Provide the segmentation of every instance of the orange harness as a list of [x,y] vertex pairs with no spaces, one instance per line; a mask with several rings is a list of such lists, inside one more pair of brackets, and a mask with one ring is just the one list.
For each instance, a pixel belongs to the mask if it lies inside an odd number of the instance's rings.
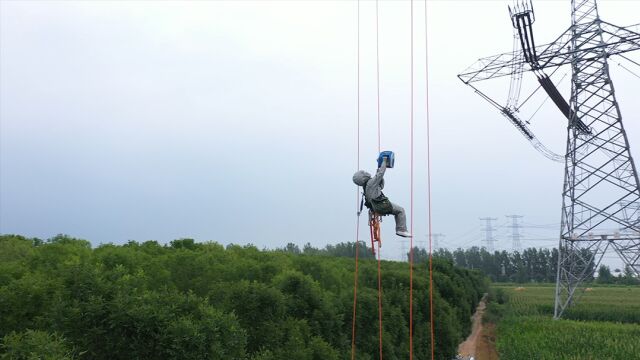
[[381,247],[380,223],[382,220],[382,215],[378,214],[371,210],[369,210],[369,222],[371,241],[371,246],[372,252],[374,256],[376,255],[375,248],[375,242],[378,242],[378,246]]

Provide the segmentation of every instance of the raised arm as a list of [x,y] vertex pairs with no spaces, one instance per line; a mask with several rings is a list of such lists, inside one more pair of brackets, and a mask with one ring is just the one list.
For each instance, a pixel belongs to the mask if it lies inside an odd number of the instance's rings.
[[381,166],[378,169],[375,175],[372,179],[371,181],[372,181],[370,185],[379,186],[382,188],[384,187],[384,179],[383,179],[386,169],[387,166],[386,161],[383,161]]

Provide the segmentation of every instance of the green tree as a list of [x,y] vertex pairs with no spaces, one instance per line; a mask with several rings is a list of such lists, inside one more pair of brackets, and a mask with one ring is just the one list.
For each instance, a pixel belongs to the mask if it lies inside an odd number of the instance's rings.
[[63,337],[55,333],[49,333],[44,331],[34,330],[27,330],[19,333],[13,332],[4,336],[0,348],[0,359],[5,360],[69,360],[73,359],[69,346]]
[[598,272],[597,282],[603,284],[610,284],[614,282],[614,278],[611,272],[609,267],[605,265],[600,265]]

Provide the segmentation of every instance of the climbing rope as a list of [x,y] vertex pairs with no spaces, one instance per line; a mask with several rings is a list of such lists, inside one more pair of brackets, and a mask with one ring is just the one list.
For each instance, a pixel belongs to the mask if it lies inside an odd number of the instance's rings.
[[[351,359],[355,360],[356,348],[355,342],[356,336],[357,293],[358,281],[359,240],[359,232],[360,212],[358,212],[356,223],[355,266],[354,279],[354,296],[352,318],[352,328]],[[360,1],[357,1],[357,168],[360,169]],[[380,108],[379,63],[379,22],[378,1],[376,0],[376,56],[377,78],[377,126],[378,132],[377,136],[378,146],[378,152],[381,152],[381,127]],[[383,347],[382,332],[383,328],[382,317],[382,295],[381,272],[380,240],[377,241],[378,267],[378,303],[379,325],[379,358],[382,360],[383,356]],[[369,220],[371,235],[373,240],[373,226]],[[360,197],[358,188],[357,193],[357,205]],[[378,240],[380,235],[377,235]]]
[[[359,246],[359,219],[360,219],[358,215],[356,222],[356,231],[355,254],[355,261],[354,284],[354,298],[353,303],[352,326],[352,342],[351,359],[354,360],[355,358],[355,348],[356,326],[356,321],[357,299],[358,275]],[[357,192],[357,202],[359,197],[359,192]]]
[[[357,299],[358,275],[359,245],[360,214],[358,209],[358,214],[356,218],[355,257],[354,288],[354,294],[352,320],[352,331],[351,354],[351,359],[355,360],[355,351],[356,347],[355,343],[356,335],[356,321]],[[360,170],[360,0],[358,0],[357,3],[357,137],[357,149],[356,168]],[[359,188],[356,188],[356,207],[357,209],[360,198],[360,193]]]
[[431,359],[435,360],[435,339],[434,322],[433,299],[433,275],[432,222],[431,191],[431,166],[430,135],[429,91],[429,65],[428,58],[429,53],[428,48],[428,41],[427,0],[424,0],[425,40],[425,106],[426,116],[427,138],[427,185],[428,207],[428,223],[429,245],[429,303],[430,315],[431,355]]
[[[380,104],[380,76],[379,45],[379,2],[376,0],[375,4],[376,6],[376,69],[377,103],[378,146],[378,153],[381,153],[381,127]],[[379,332],[379,359],[383,360],[383,328],[382,305],[382,295],[381,272],[381,257],[380,250],[381,246],[380,241],[377,242],[378,278],[378,298]]]
[[381,151],[381,127],[380,104],[380,77],[379,44],[379,7],[378,0],[375,1],[376,8],[376,61],[376,75],[377,97],[377,125],[378,147],[378,153],[382,152]]
[[[429,246],[429,300],[431,343],[431,358],[434,359],[435,335],[434,329],[433,302],[432,248],[431,189],[430,147],[429,87],[428,80],[428,48],[425,61],[426,81],[426,111],[427,133],[427,175]],[[410,226],[410,233],[414,233],[414,113],[414,16],[413,1],[410,1],[410,98]],[[375,1],[376,43],[376,86],[377,134],[378,152],[381,152],[381,123],[380,100],[380,68],[379,45],[379,0]],[[352,334],[351,359],[355,360],[356,348],[356,327],[359,245],[359,231],[360,219],[358,214],[356,225],[356,230],[354,288],[354,295],[352,321]],[[357,0],[357,168],[360,169],[360,0]],[[383,322],[382,299],[381,262],[381,242],[376,240],[377,246],[372,243],[372,247],[377,247],[378,302],[379,332],[379,359],[383,360]],[[414,255],[413,236],[410,240],[409,265],[410,269],[409,304],[409,334],[410,338],[409,349],[410,360],[413,360],[413,337],[414,333],[413,318],[413,275]],[[427,35],[427,4],[425,0],[425,46],[428,46]],[[370,219],[369,223],[372,240],[374,237],[374,229]],[[357,204],[359,199],[359,190],[357,196]]]
[[379,359],[383,359],[383,333],[382,310],[382,295],[381,272],[381,265],[380,246],[380,242],[377,242],[378,252],[377,250],[378,258],[378,301],[379,323]]
[[[410,234],[414,234],[413,228],[414,198],[413,194],[414,182],[414,48],[414,43],[413,30],[414,26],[413,21],[413,1],[410,1],[410,95],[410,168]],[[413,360],[413,252],[413,237],[410,238],[409,263],[410,276],[409,297],[409,351],[409,356],[410,360]]]

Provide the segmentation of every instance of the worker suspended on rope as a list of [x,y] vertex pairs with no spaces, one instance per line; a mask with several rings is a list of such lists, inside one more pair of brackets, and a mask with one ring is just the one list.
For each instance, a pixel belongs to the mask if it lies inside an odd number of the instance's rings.
[[395,218],[396,228],[396,235],[403,237],[411,237],[412,235],[407,231],[405,210],[400,206],[389,201],[382,191],[384,187],[384,175],[387,167],[393,168],[393,152],[387,151],[381,153],[378,159],[378,169],[374,178],[367,172],[363,170],[357,171],[353,176],[353,182],[357,185],[363,187],[364,201],[364,205],[371,211],[383,216],[392,214]]

